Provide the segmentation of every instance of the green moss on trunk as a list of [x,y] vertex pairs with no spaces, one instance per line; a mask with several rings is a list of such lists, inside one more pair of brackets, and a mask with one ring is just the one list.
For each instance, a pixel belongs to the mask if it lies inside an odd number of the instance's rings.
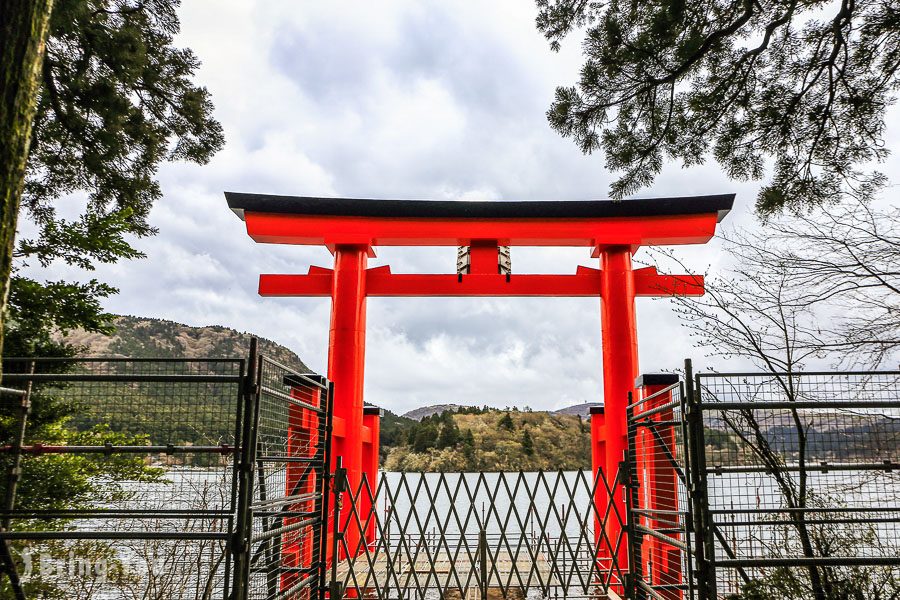
[[18,213],[39,87],[39,80],[53,0],[4,0],[0,18],[0,98],[0,352],[2,352],[2,336],[15,240]]

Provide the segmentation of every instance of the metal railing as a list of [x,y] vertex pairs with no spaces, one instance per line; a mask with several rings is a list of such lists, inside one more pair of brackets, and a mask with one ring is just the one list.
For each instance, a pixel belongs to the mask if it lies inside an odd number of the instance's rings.
[[629,451],[635,501],[629,506],[635,518],[632,534],[633,575],[639,598],[646,597],[662,600],[677,600],[694,597],[693,522],[690,498],[690,465],[687,448],[687,423],[685,417],[686,401],[684,384],[680,380],[628,404],[627,410]]
[[[753,374],[693,374],[687,361],[685,378],[627,403],[628,451],[613,481],[602,472],[381,473],[375,482],[347,472],[331,453],[333,388],[329,382],[257,355],[254,343],[249,360],[122,359],[6,360],[0,398],[0,467],[6,475],[0,522],[0,592],[21,599],[42,584],[61,594],[109,598],[221,598],[225,600],[362,597],[389,598],[542,597],[655,599],[894,597],[900,588],[900,372]],[[59,566],[75,555],[80,562],[63,566],[77,577],[46,579],[44,560]],[[105,564],[102,585],[90,570]]]
[[816,599],[898,597],[900,588],[900,372],[814,372],[765,374],[698,374],[695,379],[696,444],[702,451],[705,549],[710,574],[707,593],[710,598],[744,594],[808,597]]
[[260,357],[257,363],[255,430],[251,434],[251,452],[246,458],[253,471],[252,495],[249,499],[248,558],[242,579],[246,581],[246,593],[236,599],[320,598],[324,592],[325,544],[330,452],[332,386],[328,381],[314,374],[303,374],[265,357]]
[[[83,594],[86,587],[113,598],[152,593],[173,598],[227,598],[231,577],[231,559],[228,547],[237,494],[236,459],[240,449],[239,420],[244,360],[116,359],[4,359],[4,384],[23,392],[18,397],[10,390],[3,398],[21,398],[20,402],[4,403],[3,414],[15,422],[16,437],[0,445],[0,459],[7,473],[0,536],[14,561],[4,565],[13,596],[24,599],[29,590],[48,586],[65,595]],[[65,578],[54,574],[61,568],[67,569]]]
[[0,512],[0,592],[21,600],[32,597],[133,598],[234,600],[319,597],[324,570],[324,519],[326,515],[331,386],[323,377],[297,371],[258,355],[253,339],[249,359],[5,359],[3,367],[4,388],[0,389],[0,466],[5,474]]

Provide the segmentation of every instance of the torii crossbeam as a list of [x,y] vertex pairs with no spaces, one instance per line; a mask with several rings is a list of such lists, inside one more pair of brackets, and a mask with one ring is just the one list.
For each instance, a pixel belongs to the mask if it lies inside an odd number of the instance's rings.
[[[343,456],[351,486],[357,486],[364,471],[373,483],[377,472],[377,439],[363,421],[363,387],[367,296],[588,296],[601,298],[602,353],[604,384],[605,427],[592,427],[593,470],[603,469],[611,482],[626,449],[626,403],[639,372],[634,298],[652,296],[702,296],[703,277],[695,275],[659,275],[654,267],[632,270],[631,256],[639,246],[703,244],[713,237],[717,225],[732,207],[734,195],[604,201],[470,202],[342,199],[226,193],[228,204],[246,223],[248,234],[259,243],[324,245],[334,253],[334,269],[311,266],[306,274],[261,274],[258,287],[262,296],[320,296],[332,298],[328,376],[335,386],[335,425],[334,456]],[[470,246],[468,274],[393,274],[388,266],[366,268],[375,246]],[[501,274],[498,267],[500,246],[580,246],[592,249],[593,257],[599,258],[599,270],[579,266],[572,275]],[[363,443],[367,437],[375,447],[373,459],[371,446],[364,460]],[[619,531],[607,531],[614,540]]]

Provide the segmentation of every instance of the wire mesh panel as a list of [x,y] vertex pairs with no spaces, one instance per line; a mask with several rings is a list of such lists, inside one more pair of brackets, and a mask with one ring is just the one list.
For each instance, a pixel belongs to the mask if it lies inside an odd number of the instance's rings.
[[868,373],[819,373],[780,375],[698,375],[696,385],[699,390],[709,514],[709,540],[718,594],[767,594],[773,597],[793,593],[795,597],[824,598],[887,598],[900,596],[900,373],[872,372]]
[[243,360],[134,359],[4,360],[4,385],[28,391],[26,403],[13,392],[4,393],[0,421],[4,440],[0,448],[0,468],[4,470],[3,547],[10,549],[23,590],[28,596],[79,598],[224,598],[228,595],[230,562],[228,539],[234,518],[240,405],[244,366]]
[[688,454],[686,446],[685,397],[683,384],[673,376],[677,381],[654,391],[651,387],[643,397],[628,406],[628,432],[634,494],[632,510],[634,515],[633,552],[636,564],[635,577],[636,585],[649,597],[671,600],[693,597],[692,516],[688,491],[690,486]]
[[[610,540],[605,533],[610,522],[617,522],[616,531],[623,532],[625,517],[617,512],[617,504],[609,501],[615,487],[601,475],[595,481],[588,472],[432,473],[383,473],[376,483],[364,478],[357,489],[344,490],[336,480],[338,500],[330,517],[339,525],[331,558],[332,597],[340,597],[341,591],[363,597],[386,598],[605,598],[607,590],[624,591],[625,570],[616,557],[626,543],[624,532]],[[608,499],[602,504],[594,503],[596,496]],[[342,535],[352,529],[362,535]],[[354,545],[348,539],[361,540]]]
[[329,410],[330,388],[325,380],[315,375],[300,373],[262,356],[258,368],[258,391],[254,457],[255,479],[251,509],[253,516],[248,581],[248,597],[254,599],[300,599],[317,598],[321,587],[324,564],[323,545],[325,499],[330,431]]

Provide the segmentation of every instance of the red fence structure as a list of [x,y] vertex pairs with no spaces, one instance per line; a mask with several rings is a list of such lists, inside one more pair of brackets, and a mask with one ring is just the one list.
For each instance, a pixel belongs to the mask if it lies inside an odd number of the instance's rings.
[[[363,396],[367,297],[473,296],[575,296],[600,298],[604,412],[602,425],[592,426],[593,472],[602,471],[613,482],[627,446],[626,423],[627,398],[639,373],[635,297],[698,296],[704,292],[702,275],[660,275],[654,267],[632,269],[632,255],[640,247],[707,243],[733,205],[734,194],[616,201],[513,201],[491,202],[380,200],[284,196],[225,192],[229,207],[245,222],[249,237],[260,243],[323,245],[334,254],[333,269],[310,266],[306,274],[261,274],[258,292],[264,296],[330,296],[332,304],[327,377],[335,384],[333,456],[343,456],[350,488],[357,488],[365,472],[369,481],[377,481],[377,416],[365,415]],[[367,268],[376,246],[469,246],[469,273],[425,274],[394,274],[388,266]],[[597,269],[578,266],[574,274],[562,275],[501,273],[499,248],[508,246],[577,246],[589,248],[599,264]],[[618,522],[609,521],[607,534],[614,540],[621,535]],[[361,534],[348,529],[348,547],[355,547]]]

